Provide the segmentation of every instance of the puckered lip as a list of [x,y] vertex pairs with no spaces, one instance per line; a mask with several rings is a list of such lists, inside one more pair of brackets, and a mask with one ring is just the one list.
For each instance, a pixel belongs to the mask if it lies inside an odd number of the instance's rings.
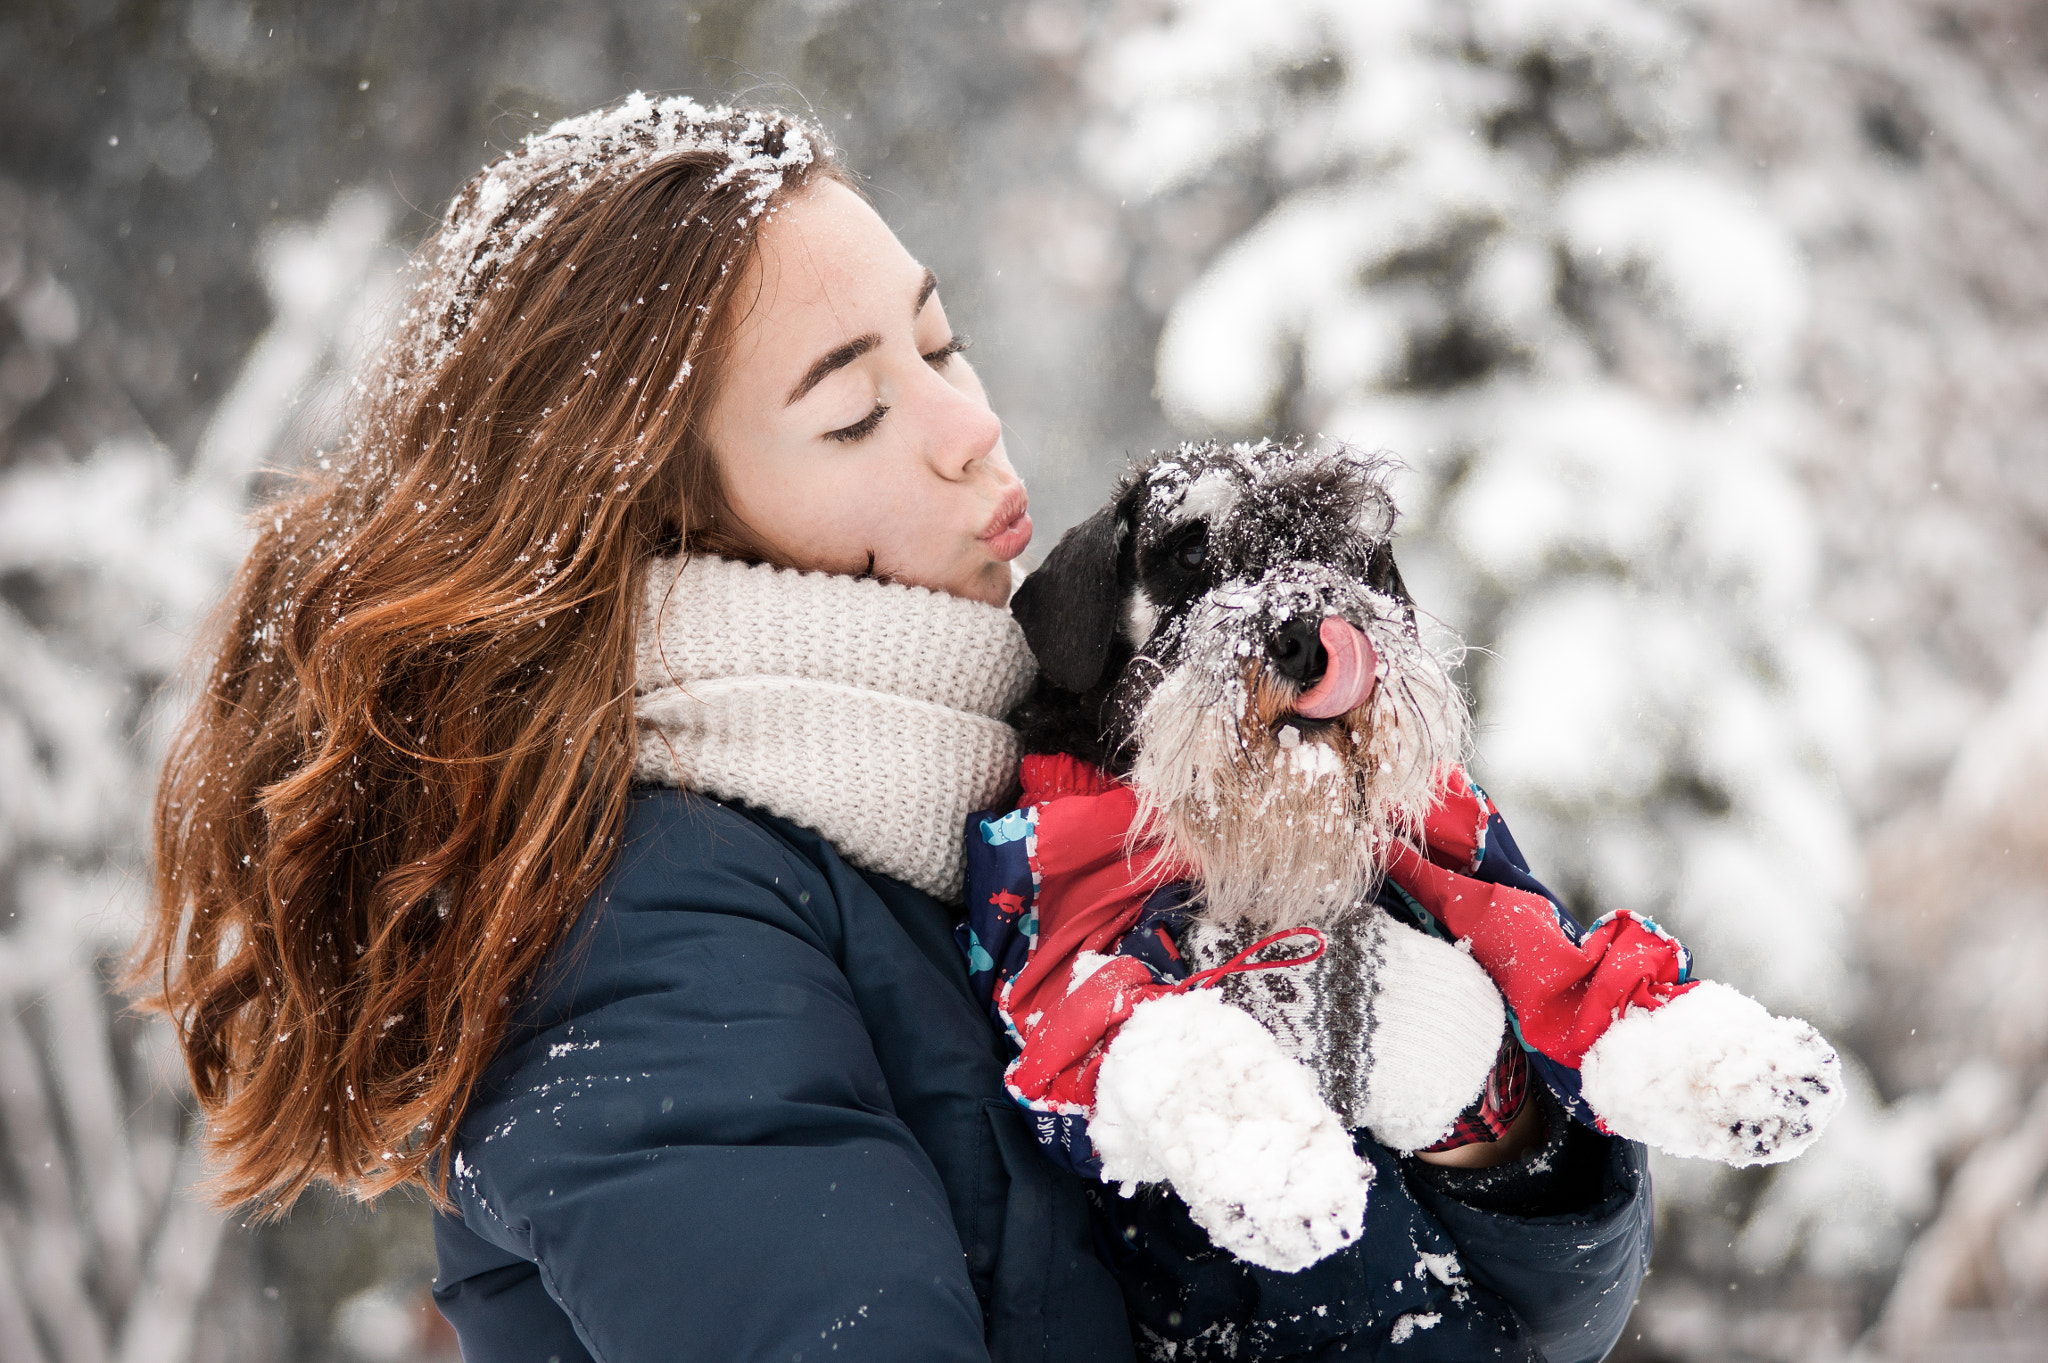
[[1022,485],[1015,485],[1003,495],[979,537],[991,554],[1001,562],[1016,558],[1029,543],[1033,528],[1028,512],[1028,494]]
[[1012,527],[1014,523],[1028,511],[1028,494],[1022,485],[1013,485],[1001,498],[981,534],[981,539],[992,539]]

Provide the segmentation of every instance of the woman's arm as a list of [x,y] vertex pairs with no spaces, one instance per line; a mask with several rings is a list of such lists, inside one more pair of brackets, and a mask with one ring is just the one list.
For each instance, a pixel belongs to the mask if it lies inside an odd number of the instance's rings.
[[751,824],[706,802],[689,802],[650,839],[630,839],[619,870],[538,996],[522,1010],[535,1029],[502,1058],[462,1124],[451,1188],[469,1232],[531,1264],[591,1355],[603,1363],[696,1358],[986,1359],[982,1320],[941,1182],[920,1146],[897,1116],[850,989],[834,958],[829,887]]
[[[1599,1134],[1573,1121],[1543,1085],[1536,1084],[1515,1125],[1532,1120],[1541,1138],[1514,1160],[1447,1168],[1443,1160],[1404,1162],[1411,1192],[1449,1232],[1470,1275],[1503,1298],[1522,1320],[1550,1363],[1590,1363],[1605,1356],[1620,1336],[1635,1301],[1652,1249],[1652,1208],[1646,1150],[1642,1145]],[[1508,1136],[1481,1149],[1491,1151],[1517,1139],[1513,1127]]]
[[434,1218],[437,1272],[432,1294],[439,1310],[456,1330],[464,1358],[480,1363],[519,1359],[553,1360],[557,1363],[592,1363],[568,1316],[551,1297],[534,1264],[491,1243],[469,1231],[458,1217],[442,1214]]

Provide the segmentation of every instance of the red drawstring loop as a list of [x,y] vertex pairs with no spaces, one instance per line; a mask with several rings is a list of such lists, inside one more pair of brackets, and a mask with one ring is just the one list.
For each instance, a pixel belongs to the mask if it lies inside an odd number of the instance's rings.
[[[1175,993],[1205,987],[1232,973],[1288,967],[1314,962],[1326,949],[1326,939],[1318,930],[1308,927],[1295,927],[1272,933],[1238,952],[1223,964],[1195,973],[1173,988]],[[1290,938],[1304,935],[1313,939],[1315,944],[1307,954],[1268,961],[1252,961],[1252,957],[1267,947]]]

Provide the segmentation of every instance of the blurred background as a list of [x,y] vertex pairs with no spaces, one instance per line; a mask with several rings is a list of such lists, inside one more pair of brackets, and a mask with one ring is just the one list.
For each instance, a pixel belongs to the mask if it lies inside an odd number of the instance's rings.
[[1479,771],[1542,870],[1586,916],[1625,905],[1670,922],[1714,975],[1821,1024],[1850,1060],[1851,1104],[1816,1151],[1774,1171],[1660,1160],[1657,1259],[1618,1360],[2048,1359],[2048,813],[2032,803],[2048,770],[2048,13],[2044,0],[652,0],[254,3],[8,0],[0,32],[0,1360],[48,1363],[452,1359],[427,1299],[433,1256],[422,1202],[311,1197],[270,1227],[212,1213],[185,1190],[200,1172],[182,1073],[160,1025],[132,1015],[110,987],[144,897],[146,808],[185,654],[236,560],[263,478],[331,440],[350,369],[376,341],[403,263],[463,178],[537,126],[640,88],[805,107],[840,140],[909,248],[935,267],[1034,492],[1039,554],[1097,503],[1130,457],[1187,436],[1309,433],[1400,454],[1404,570],[1420,603],[1474,646],[1465,672],[1482,720]]

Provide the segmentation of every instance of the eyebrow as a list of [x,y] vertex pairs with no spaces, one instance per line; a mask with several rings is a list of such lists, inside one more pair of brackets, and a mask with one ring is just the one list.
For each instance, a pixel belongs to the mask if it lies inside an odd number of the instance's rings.
[[795,405],[826,377],[856,360],[881,344],[881,337],[874,333],[867,333],[851,340],[828,352],[816,361],[794,387],[785,400],[785,406]]
[[[832,373],[850,364],[881,344],[881,337],[874,333],[867,333],[852,339],[821,356],[806,372],[785,399],[785,406],[794,405]],[[913,316],[919,314],[936,291],[938,284],[935,272],[926,268],[913,311]]]

